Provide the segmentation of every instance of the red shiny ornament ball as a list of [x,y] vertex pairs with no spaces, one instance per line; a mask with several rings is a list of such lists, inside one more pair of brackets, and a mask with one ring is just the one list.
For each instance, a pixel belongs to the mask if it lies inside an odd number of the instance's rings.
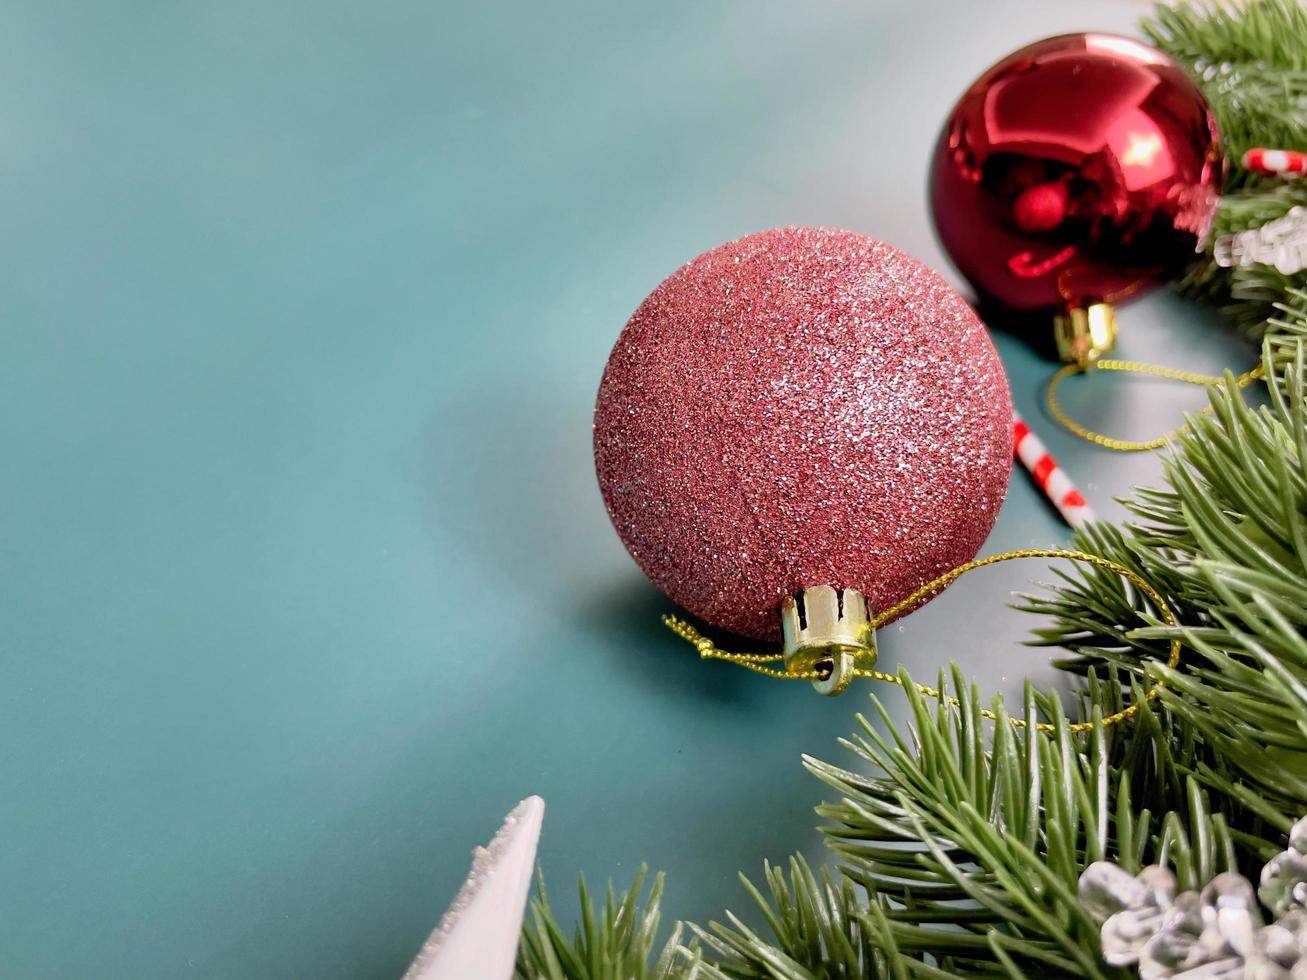
[[873,609],[885,609],[933,577],[974,557],[992,527],[1006,491],[1012,455],[1012,409],[1003,367],[982,324],[966,302],[936,273],[886,243],[835,229],[787,228],[754,234],[701,255],[665,279],[636,310],[616,343],[601,382],[595,414],[594,449],[599,485],[614,525],[638,565],[677,603],[711,624],[761,639],[778,638],[781,598],[816,584],[859,589]]
[[1174,277],[1191,259],[1207,234],[1225,170],[1215,118],[1199,89],[1169,57],[1143,43],[1120,36],[1089,33],[1047,38],[1013,53],[985,72],[965,93],[948,118],[936,147],[930,181],[931,209],[939,239],[959,270],[984,298],[1018,311],[1058,310],[1100,302],[1117,303],[1142,294]]

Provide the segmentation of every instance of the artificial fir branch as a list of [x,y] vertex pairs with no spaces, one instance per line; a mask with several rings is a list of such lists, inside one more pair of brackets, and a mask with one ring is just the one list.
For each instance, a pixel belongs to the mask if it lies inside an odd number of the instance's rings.
[[[1151,41],[1190,70],[1209,100],[1218,119],[1230,164],[1225,191],[1215,216],[1212,237],[1257,227],[1283,215],[1292,207],[1307,205],[1307,185],[1247,174],[1238,167],[1242,154],[1253,146],[1307,150],[1307,8],[1298,0],[1249,0],[1244,4],[1198,3],[1159,8],[1140,26]],[[1197,263],[1180,282],[1182,291],[1223,307],[1236,325],[1256,338],[1276,331],[1275,306],[1288,300],[1292,289],[1307,288],[1307,272],[1286,276],[1267,266],[1233,269],[1220,268],[1212,261],[1210,240],[1205,259]]]
[[[1307,9],[1297,0],[1252,0],[1241,4],[1216,2],[1161,6],[1141,25],[1144,35],[1195,74],[1215,112],[1229,156],[1236,161],[1253,146],[1300,147],[1307,132]],[[1245,181],[1234,172],[1236,187]],[[1258,181],[1263,186],[1273,186],[1274,182]]]
[[582,922],[570,937],[561,929],[551,909],[543,878],[538,880],[536,896],[531,900],[530,919],[524,930],[518,958],[517,977],[538,980],[682,980],[695,976],[697,955],[693,949],[680,946],[682,927],[678,922],[655,961],[653,957],[659,925],[663,875],[656,875],[642,908],[641,896],[647,869],[641,865],[631,886],[617,897],[610,882],[602,911],[594,908],[583,876],[579,882]]
[[[1211,792],[1216,807],[1239,830],[1238,845],[1248,868],[1277,850],[1280,836],[1307,807],[1307,696],[1307,423],[1302,341],[1278,351],[1289,364],[1277,375],[1274,405],[1256,411],[1246,406],[1232,385],[1213,393],[1214,414],[1194,419],[1165,465],[1170,492],[1148,494],[1128,503],[1139,519],[1125,528],[1087,533],[1077,545],[1138,568],[1149,580],[1165,579],[1165,591],[1178,610],[1191,663],[1180,673],[1151,668],[1171,681],[1160,708],[1195,738],[1185,771]],[[1120,589],[1116,580],[1091,572],[1071,574],[1051,597],[1027,597],[1025,607],[1053,621],[1037,632],[1041,641],[1077,651],[1090,663],[1106,661],[1137,673],[1144,662],[1153,663],[1171,631],[1161,626],[1129,631],[1119,627],[1137,613],[1137,598]]]
[[1245,4],[1197,3],[1158,7],[1140,27],[1154,44],[1186,63],[1201,64],[1262,65],[1262,78],[1271,69],[1285,71],[1307,71],[1307,9],[1295,0],[1255,0]]

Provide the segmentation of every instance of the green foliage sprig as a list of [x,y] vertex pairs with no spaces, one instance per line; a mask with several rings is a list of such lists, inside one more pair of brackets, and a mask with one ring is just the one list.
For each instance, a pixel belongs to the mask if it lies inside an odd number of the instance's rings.
[[[1245,173],[1238,164],[1245,150],[1255,147],[1307,150],[1307,7],[1298,0],[1252,0],[1243,4],[1193,3],[1158,8],[1141,26],[1146,37],[1190,70],[1198,81],[1217,116],[1229,161],[1227,185],[1213,222],[1214,237],[1258,227],[1287,213],[1293,206],[1307,206],[1307,181],[1291,182]],[[1196,264],[1181,282],[1181,290],[1223,307],[1237,325],[1255,337],[1275,331],[1276,304],[1288,303],[1292,289],[1307,286],[1307,276],[1284,276],[1268,265],[1224,270],[1210,260],[1210,247],[1207,259]]]

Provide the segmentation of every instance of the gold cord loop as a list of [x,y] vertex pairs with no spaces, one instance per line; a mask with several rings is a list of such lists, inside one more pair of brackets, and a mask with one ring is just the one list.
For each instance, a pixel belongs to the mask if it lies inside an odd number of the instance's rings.
[[[1141,591],[1153,604],[1163,622],[1170,627],[1178,626],[1176,617],[1161,594],[1143,577],[1120,563],[1089,553],[1060,549],[1021,549],[974,560],[949,571],[929,582],[904,599],[876,615],[870,622],[873,629],[887,623],[969,571],[1010,560],[1029,558],[1065,559],[1084,563],[1119,574]],[[782,653],[734,653],[721,650],[685,620],[669,615],[663,617],[664,625],[698,650],[701,658],[727,661],[763,675],[779,679],[821,680],[824,676],[815,670],[786,671],[766,665],[782,662]],[[1140,710],[1137,702],[1101,719],[1101,726],[1108,727],[1132,718]],[[901,684],[899,676],[867,667],[856,667],[853,676]],[[960,707],[960,699],[918,682],[913,685],[920,694]],[[1181,660],[1181,641],[1177,638],[1172,638],[1167,668],[1175,669]],[[1153,701],[1159,697],[1166,681],[1159,679],[1144,693],[1145,700]],[[1097,727],[1095,722],[1077,722],[1067,726],[1070,732],[1083,732]],[[1038,721],[1034,727],[1041,732],[1056,731],[1055,725]],[[980,709],[981,716],[997,721],[999,716],[990,709]],[[1015,728],[1025,728],[1028,724],[1022,719],[1008,718]]]
[[[1081,439],[1108,449],[1125,452],[1154,450],[1162,447],[1171,439],[1185,432],[1188,427],[1187,423],[1161,436],[1145,441],[1119,439],[1090,430],[1071,418],[1057,400],[1056,389],[1063,380],[1071,375],[1101,371],[1115,371],[1157,377],[1197,385],[1221,384],[1222,378],[1188,372],[1157,365],[1118,359],[1100,359],[1085,367],[1075,364],[1068,364],[1059,369],[1049,381],[1046,394],[1048,409],[1057,422]],[[1264,376],[1264,367],[1260,364],[1236,378],[1236,387],[1241,389]],[[1202,415],[1211,413],[1213,408],[1210,404],[1196,414]]]

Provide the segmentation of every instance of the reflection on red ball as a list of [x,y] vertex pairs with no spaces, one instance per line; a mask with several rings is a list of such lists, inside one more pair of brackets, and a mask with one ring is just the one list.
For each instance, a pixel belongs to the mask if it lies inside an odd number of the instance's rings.
[[707,252],[672,274],[645,299],[622,331],[605,370],[595,409],[594,452],[600,487],[616,530],[638,564],[675,602],[714,625],[759,638],[778,639],[782,597],[816,585],[859,589],[873,609],[886,609],[930,579],[974,557],[991,529],[1006,491],[1012,456],[1012,407],[1003,367],[984,327],[966,302],[936,273],[891,246],[854,233],[832,229],[790,228],[757,233]]
[[961,98],[946,122],[936,148],[930,181],[931,208],[939,239],[959,270],[984,298],[1019,311],[1050,310],[1130,299],[1174,277],[1192,257],[1207,233],[1225,172],[1215,119],[1197,85],[1164,54],[1136,40],[1107,34],[1074,34],[1045,39],[1013,53],[984,73]]
[[1065,220],[1067,212],[1068,192],[1065,182],[1056,181],[1031,185],[1018,194],[1013,204],[1013,217],[1018,226],[1027,232],[1040,232],[1055,229]]

